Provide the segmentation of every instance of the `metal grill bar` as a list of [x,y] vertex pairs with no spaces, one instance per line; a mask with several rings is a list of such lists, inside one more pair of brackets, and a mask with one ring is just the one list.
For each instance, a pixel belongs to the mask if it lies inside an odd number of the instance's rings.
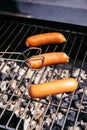
[[[71,31],[73,30],[71,29],[69,30],[56,27],[50,27],[39,25],[24,22],[16,21],[17,22],[5,20],[2,23],[2,18],[0,21],[0,33],[3,32],[0,38],[2,44],[0,46],[0,50],[4,50],[5,52],[10,50],[22,52],[22,51],[26,50],[25,43],[26,37],[39,33],[49,32],[56,31],[63,33],[66,37],[68,41],[64,44],[60,45],[55,45],[49,46],[51,45],[43,46],[41,47],[42,51],[42,53],[50,52],[51,51],[55,52],[56,51],[63,51],[67,53],[70,57],[70,63],[69,63],[62,65],[55,65],[51,67],[43,67],[42,69],[38,70],[32,70],[27,67],[24,63],[18,64],[20,63],[17,63],[19,67],[16,73],[15,74],[9,82],[7,86],[5,91],[0,90],[0,96],[1,94],[3,98],[5,94],[9,97],[7,101],[7,102],[0,113],[0,120],[2,121],[3,118],[5,114],[8,109],[10,104],[14,101],[13,109],[9,111],[9,116],[7,120],[6,120],[4,124],[1,121],[0,126],[0,128],[4,128],[10,130],[18,130],[23,129],[21,125],[25,124],[25,120],[30,117],[30,119],[28,123],[27,129],[32,129],[29,127],[32,127],[32,121],[34,124],[36,119],[36,122],[39,122],[39,128],[37,128],[42,130],[45,129],[46,121],[50,116],[51,122],[49,126],[47,125],[46,129],[50,129],[51,130],[56,129],[55,127],[60,130],[67,129],[67,121],[69,117],[70,112],[74,112],[76,115],[75,114],[75,119],[73,124],[73,128],[77,128],[76,127],[78,123],[79,117],[82,113],[87,114],[86,110],[81,108],[81,107],[83,103],[87,103],[84,99],[86,87],[82,88],[83,91],[80,97],[80,108],[72,107],[73,100],[76,95],[76,92],[78,92],[78,90],[75,92],[70,94],[66,94],[66,95],[71,97],[67,106],[62,106],[62,102],[64,102],[64,95],[66,99],[65,94],[61,94],[56,101],[55,99],[57,95],[50,96],[43,99],[33,99],[27,95],[24,94],[27,92],[29,86],[34,82],[39,83],[42,82],[50,81],[57,78],[61,79],[63,74],[64,76],[64,70],[66,70],[66,66],[70,65],[69,66],[68,71],[69,72],[68,76],[72,76],[73,78],[73,73],[74,69],[79,65],[76,64],[80,61],[79,69],[80,69],[78,74],[75,78],[80,82],[81,71],[85,68],[85,65],[87,61],[87,48],[83,46],[87,43],[86,37],[87,39],[87,34],[82,32]],[[24,88],[23,92],[18,95],[18,94],[15,92],[20,90],[20,86],[23,84],[23,80],[24,80],[26,76],[28,71],[32,74],[31,75],[28,82],[26,87]],[[10,88],[11,82],[11,81],[17,79],[16,77],[17,77],[23,67],[25,67],[25,71],[21,77],[17,82],[17,84],[15,88],[15,90],[10,91],[11,87]],[[18,106],[21,109],[20,105],[22,102],[25,103],[24,108],[21,115],[19,114],[17,118],[18,118],[16,124],[14,121],[14,125],[11,124],[15,117],[16,112]],[[64,109],[63,113],[65,113],[61,116],[64,116],[63,123],[61,127],[57,124],[59,120],[57,115]],[[39,119],[35,118],[34,112],[36,109],[38,114],[38,108],[41,113],[39,113],[38,118]],[[0,70],[2,72],[3,68],[9,63],[4,61],[4,63]],[[8,75],[1,80],[0,85],[5,81],[8,76]],[[33,54],[34,52],[29,51],[29,52],[26,56],[26,57]],[[42,113],[39,108],[41,104],[42,108]],[[12,54],[7,58],[11,58],[13,56]],[[80,52],[81,54],[82,52],[81,61],[80,58]],[[20,55],[19,55],[15,58],[18,59]],[[47,76],[49,77],[46,79],[43,78]],[[54,112],[53,113],[49,112],[50,110]],[[86,123],[85,128],[86,130],[87,125]],[[53,114],[55,114],[54,118],[53,119]],[[36,55],[39,52],[35,52]],[[37,76],[38,78],[37,82],[36,82]],[[14,66],[11,66],[11,70],[12,68]],[[7,26],[8,24],[9,22],[9,26]],[[20,113],[22,111],[18,112],[20,111],[17,112]],[[4,56],[4,52],[3,55],[1,56]],[[2,30],[5,29],[5,31]],[[9,34],[7,33],[10,32]],[[75,49],[75,54],[74,52]],[[50,78],[49,76],[50,73]]]

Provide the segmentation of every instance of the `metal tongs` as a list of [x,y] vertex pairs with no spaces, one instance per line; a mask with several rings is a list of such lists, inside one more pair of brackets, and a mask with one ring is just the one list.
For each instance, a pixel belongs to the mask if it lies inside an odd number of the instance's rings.
[[[1,51],[0,54],[3,54],[0,57],[1,60],[3,59],[3,60],[8,60],[9,61],[10,60],[10,61],[15,61],[15,62],[22,62],[22,63],[26,63],[29,68],[32,68],[29,64],[28,65],[26,61],[32,58],[32,57],[35,57],[32,60],[42,60],[42,63],[43,63],[44,57],[35,55],[29,57],[27,56],[29,55],[30,50],[38,50],[39,54],[41,54],[42,50],[41,48],[38,48],[38,47],[30,47],[30,48],[28,48],[28,49],[22,52],[11,52],[9,51],[9,52],[4,52],[4,51]],[[8,55],[11,55],[9,57],[6,58],[6,57],[2,57],[5,56],[6,53],[6,56]],[[14,58],[11,58],[11,57],[14,57]],[[17,58],[15,58],[16,56]],[[27,54],[27,55],[26,54]],[[28,57],[28,58],[27,57]]]

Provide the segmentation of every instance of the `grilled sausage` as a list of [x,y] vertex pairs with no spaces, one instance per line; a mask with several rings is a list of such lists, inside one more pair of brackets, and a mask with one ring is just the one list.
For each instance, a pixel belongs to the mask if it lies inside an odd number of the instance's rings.
[[34,69],[38,69],[45,66],[57,64],[65,63],[69,61],[69,59],[68,55],[63,52],[49,52],[51,53],[47,53],[36,55],[38,56],[33,56],[25,62],[29,65],[28,66]]
[[64,79],[56,80],[52,81],[39,84],[31,85],[28,90],[29,95],[34,98],[39,98],[44,97],[55,94],[63,93],[68,92],[72,92],[76,90],[78,85],[78,82],[73,78],[68,78]]
[[67,41],[66,40],[66,39],[63,34],[56,32],[49,32],[51,33],[46,33],[34,35],[27,38],[25,43],[27,47],[28,46],[32,47],[36,46],[45,45],[43,44],[47,45],[45,44],[51,44],[56,43],[60,44]]

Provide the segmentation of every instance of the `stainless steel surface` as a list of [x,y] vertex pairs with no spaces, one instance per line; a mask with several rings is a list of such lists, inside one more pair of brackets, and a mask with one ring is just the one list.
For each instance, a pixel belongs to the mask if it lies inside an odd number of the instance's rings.
[[30,0],[14,0],[17,1],[29,3],[32,3],[36,4],[34,3],[39,4],[51,5],[60,6],[69,7],[74,8],[87,9],[87,1],[85,0],[81,1],[83,0],[76,0],[78,1],[74,0],[73,1],[71,0],[65,0],[67,1],[63,0],[62,1],[60,0],[32,0],[34,1]]
[[59,1],[55,0],[55,1],[50,0],[48,1],[49,0],[41,1],[37,0],[33,1],[25,0],[27,1],[21,0],[9,0],[9,2],[6,0],[4,0],[0,2],[0,11],[9,13],[13,13],[13,15],[16,14],[25,15],[29,17],[40,19],[42,19],[54,21],[66,23],[69,23],[74,24],[87,26],[87,2],[84,0],[83,1],[81,0],[73,1],[69,0],[63,1],[65,0]]

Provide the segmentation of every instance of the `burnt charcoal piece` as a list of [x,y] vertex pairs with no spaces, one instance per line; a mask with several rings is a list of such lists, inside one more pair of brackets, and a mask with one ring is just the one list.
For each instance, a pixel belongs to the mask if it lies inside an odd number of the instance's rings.
[[67,119],[70,121],[74,122],[76,114],[76,112],[75,111],[71,111],[69,114]]
[[80,128],[82,127],[76,126],[74,129],[74,126],[72,126],[65,129],[66,130],[85,130]]
[[79,119],[77,120],[83,120],[83,122],[87,122],[87,113],[80,113],[79,115]]
[[8,76],[7,75],[6,80],[10,81],[11,79],[12,81],[12,77]]
[[68,107],[69,103],[70,103],[70,99],[67,97],[65,97],[62,101],[61,106],[64,107]]
[[78,109],[79,109],[80,105],[80,100],[76,101],[74,101],[74,107]]
[[78,109],[80,105],[80,100],[73,100],[71,104],[72,107]]
[[87,130],[85,129],[86,127],[86,126],[81,124],[77,126],[81,129],[78,130]]
[[56,120],[55,123],[53,125],[52,130],[61,130],[61,126],[57,125],[57,124]]
[[52,114],[56,112],[56,108],[57,107],[51,106],[48,108],[47,115]]
[[[76,116],[76,112],[74,111],[70,111],[67,117],[67,119],[65,125],[65,130],[68,130],[69,127],[73,127],[75,120]],[[71,130],[73,130],[72,128]]]
[[27,78],[23,78],[22,83],[21,81],[21,85],[25,85],[25,86],[29,84],[29,79]]
[[78,95],[76,93],[73,98],[74,101],[78,101],[79,99]]
[[43,130],[49,130],[50,129],[50,125],[49,127],[47,123],[44,123],[43,128]]
[[84,109],[85,112],[87,112],[87,106],[85,106]]
[[68,127],[73,126],[75,124],[71,121],[69,121],[67,120],[65,124],[65,130],[68,130]]
[[87,94],[84,94],[83,101],[85,101],[87,104]]
[[27,102],[23,101],[25,102],[21,102],[20,105],[21,107],[26,108],[27,104]]
[[65,119],[64,120],[64,116],[63,118],[57,121],[57,126],[58,124],[61,128],[63,124]]
[[18,76],[18,73],[14,71],[12,71],[10,72],[10,76],[13,80],[13,78]]
[[7,76],[6,75],[5,73],[1,73],[0,71],[0,81],[4,80]]

